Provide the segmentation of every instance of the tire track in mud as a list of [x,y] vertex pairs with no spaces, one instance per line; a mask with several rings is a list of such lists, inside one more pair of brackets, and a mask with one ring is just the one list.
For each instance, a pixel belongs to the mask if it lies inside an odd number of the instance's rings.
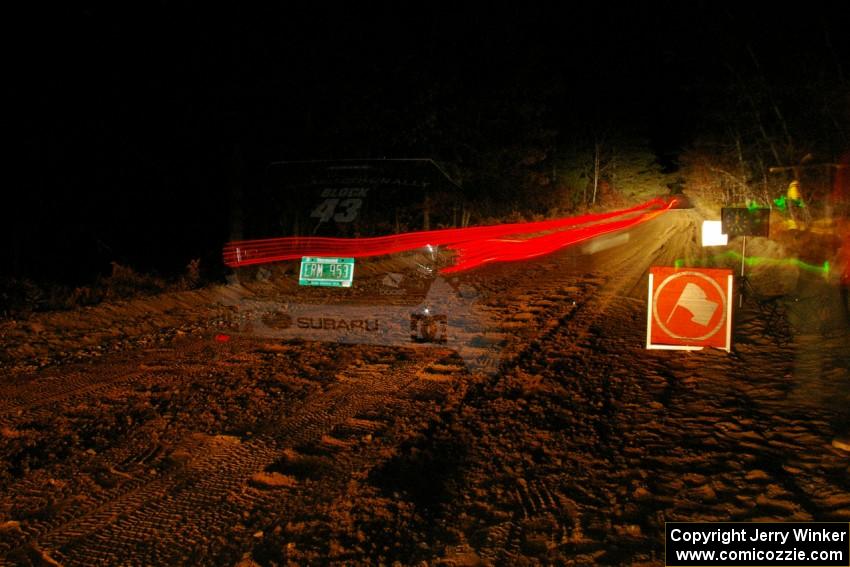
[[[456,377],[442,381],[422,378],[422,358],[411,361],[366,364],[344,372],[340,381],[323,393],[309,397],[283,418],[264,424],[249,441],[225,436],[188,437],[177,449],[196,455],[154,479],[127,478],[119,488],[91,501],[81,502],[52,520],[25,526],[27,537],[15,544],[18,549],[35,543],[63,563],[84,565],[123,562],[150,564],[209,560],[218,538],[234,537],[228,530],[248,505],[252,507],[273,501],[291,510],[312,497],[304,487],[292,498],[280,491],[259,490],[248,483],[252,474],[266,470],[288,448],[331,444],[338,451],[333,470],[340,479],[353,471],[369,469],[386,457],[370,452],[355,456],[331,434],[340,426],[370,428],[355,420],[375,409],[403,418],[416,409],[405,402],[419,393],[426,396],[455,387],[466,388]],[[545,260],[517,278],[516,270],[506,269],[481,308],[495,313],[504,340],[501,367],[538,365],[551,344],[569,328],[574,345],[585,343],[593,334],[589,329],[621,291],[638,285],[644,266],[645,249],[628,254],[618,252],[612,256],[630,267],[629,273],[603,283],[603,278],[586,274],[577,278],[578,266],[563,270],[564,257]],[[573,501],[555,486],[534,479],[515,491],[516,516],[502,527],[506,535],[493,538],[488,548],[510,550],[509,557],[522,547],[522,522],[541,518],[557,527],[553,540],[564,541],[568,536],[567,525],[558,519],[558,505]],[[84,399],[112,386],[106,380],[47,391],[53,401]],[[134,434],[133,449],[117,448],[110,455],[115,468],[134,459],[144,462],[152,448]],[[313,489],[331,493],[342,491],[342,487],[329,481]],[[142,372],[114,384],[116,391],[138,379]],[[251,535],[239,536],[248,545]],[[499,376],[485,383],[498,383]],[[38,409],[38,399],[30,407]]]
[[[55,411],[52,406],[67,405],[76,400],[89,400],[95,395],[124,390],[146,377],[162,370],[174,368],[175,363],[184,365],[193,358],[197,360],[202,350],[209,349],[209,342],[196,340],[189,343],[182,341],[173,348],[162,348],[130,353],[126,362],[113,362],[107,365],[99,361],[92,365],[74,364],[69,370],[51,369],[40,373],[14,376],[14,383],[7,383],[2,386],[4,396],[0,403],[0,424],[7,425],[17,421],[37,419]],[[166,361],[148,359],[145,363],[139,361],[151,352],[166,356]],[[202,362],[194,362],[194,366],[200,366]],[[172,360],[176,352],[177,360]],[[174,375],[175,379],[179,380],[179,375]]]
[[[25,450],[34,447],[65,447],[68,451],[57,456],[47,455],[40,465],[7,484],[1,504],[6,510],[21,507],[28,512],[16,524],[17,529],[0,534],[0,556],[24,542],[34,539],[56,527],[129,492],[152,479],[135,477],[123,471],[131,464],[143,465],[158,455],[163,447],[150,438],[166,428],[162,417],[132,427],[123,439],[123,433],[112,431],[122,441],[99,453],[85,451],[86,443],[80,439],[102,429],[99,417],[115,409],[142,389],[163,385],[168,388],[180,387],[208,366],[197,361],[209,349],[209,342],[201,340],[190,342],[183,340],[174,348],[159,348],[133,352],[112,363],[99,360],[91,364],[73,364],[70,371],[62,373],[53,367],[39,374],[14,376],[11,384],[4,385],[4,403],[0,417],[4,437],[28,439]],[[64,422],[64,427],[52,429],[50,424],[55,421]],[[95,475],[104,478],[105,486],[94,480]]]
[[[692,219],[688,215],[686,222],[676,221],[666,227],[651,249],[633,246],[623,251],[616,251],[600,261],[591,272],[559,270],[557,264],[552,267],[561,277],[541,281],[539,272],[531,281],[523,283],[532,289],[526,292],[535,298],[533,305],[549,305],[553,296],[567,299],[566,304],[555,310],[551,309],[542,314],[529,309],[524,312],[537,318],[555,320],[541,329],[539,335],[530,337],[526,334],[507,349],[507,356],[503,365],[519,364],[545,348],[544,343],[568,327],[573,339],[570,344],[576,344],[587,338],[595,322],[604,317],[606,309],[615,301],[624,297],[640,301],[645,295],[635,293],[644,281],[650,265],[663,258],[673,256],[667,242],[683,232],[695,228]],[[495,302],[509,304],[518,298],[514,287],[505,291]],[[616,272],[616,276],[604,276]]]
[[[583,354],[594,350],[602,327],[608,321],[623,318],[612,312],[621,311],[623,303],[629,307],[639,303],[645,292],[638,292],[649,266],[681,255],[667,243],[681,241],[681,235],[695,228],[694,216],[689,214],[669,222],[650,247],[634,246],[611,253],[599,261],[592,274],[607,274],[606,279],[588,274],[578,276],[579,282],[584,281],[586,295],[577,297],[576,306],[562,312],[555,325],[551,325],[530,341],[519,341],[502,366],[504,372],[469,391],[464,402],[473,405],[487,404],[487,392],[498,389],[507,376],[514,374],[535,375],[554,367],[573,376],[574,386],[582,392],[581,398],[591,400],[601,414],[610,414],[611,384],[610,376],[615,372],[617,364],[608,358],[596,360]],[[559,479],[520,478],[504,503],[510,512],[510,519],[490,528],[481,546],[475,550],[484,560],[506,564],[521,560],[526,553],[568,545],[580,549],[592,546],[592,539],[587,539],[587,532],[600,531],[599,519],[583,518],[580,512],[582,496],[594,498],[587,494],[568,494],[563,491]],[[596,441],[598,450],[611,454],[610,444],[618,433],[607,419],[591,419],[592,434]],[[480,468],[468,471],[469,479],[487,478],[488,472]],[[583,363],[592,362],[590,368]]]
[[[603,278],[582,272],[579,265],[567,270],[563,269],[563,258],[556,258],[535,264],[534,274],[524,272],[518,275],[515,268],[497,268],[486,276],[490,290],[484,289],[483,308],[490,311],[501,324],[497,329],[505,338],[500,363],[504,371],[545,347],[546,336],[552,335],[576,317],[586,317],[587,297],[593,298],[600,294],[605,302],[618,292],[610,285],[603,285]],[[560,544],[574,535],[559,518],[563,509],[577,510],[577,504],[543,480],[533,479],[524,484],[519,484],[514,491],[517,506],[516,517],[502,524],[489,537],[491,544],[498,548],[509,550],[509,556],[516,556],[522,548],[523,521],[540,521],[553,527],[552,540]],[[617,280],[620,285],[637,284],[644,270],[635,268],[633,277]],[[480,376],[472,382],[484,380],[487,385],[499,382],[498,377],[491,380]],[[636,260],[646,254],[643,252],[627,256]],[[365,460],[362,467],[374,466],[376,462]],[[465,388],[468,384],[460,384],[460,398]]]
[[[528,443],[530,431],[557,435],[564,464],[539,466],[520,459],[508,459],[510,465],[490,466],[483,457],[473,462],[465,473],[469,490],[496,483],[503,492],[488,493],[500,512],[511,514],[507,521],[479,526],[469,532],[476,554],[495,564],[511,564],[530,560],[622,563],[657,560],[660,549],[657,536],[665,520],[763,521],[829,519],[841,522],[850,516],[850,486],[846,480],[846,460],[829,447],[829,419],[835,419],[835,407],[811,414],[814,399],[803,409],[787,402],[794,357],[775,356],[775,350],[758,348],[759,341],[771,339],[757,334],[730,354],[709,350],[693,353],[643,352],[645,325],[645,287],[637,294],[642,278],[636,269],[614,271],[609,267],[601,271],[614,275],[554,328],[527,346],[515,359],[516,366],[470,391],[465,400],[478,413],[472,427],[488,422],[497,424],[489,436],[508,443],[513,430],[527,428],[519,443]],[[648,263],[671,264],[673,259],[697,252],[675,234],[694,226],[690,221],[669,227],[665,239],[650,250],[612,258],[608,265],[647,267]],[[540,379],[556,392],[540,402],[545,412],[535,413],[535,383]],[[818,361],[819,368],[836,377],[842,367],[836,360]],[[505,480],[499,479],[499,466],[510,466],[514,472]],[[505,399],[519,398],[525,403],[502,410]],[[560,504],[550,513],[543,504],[551,499]],[[535,454],[526,444],[520,451]],[[554,416],[557,428],[546,422]],[[829,350],[841,354],[840,345]]]
[[[411,362],[405,369],[378,364],[348,371],[351,383],[339,385],[318,398],[308,400],[288,418],[268,425],[252,440],[238,443],[214,439],[206,443],[190,438],[181,450],[202,452],[201,457],[185,463],[185,470],[167,472],[158,478],[125,478],[118,488],[75,503],[70,509],[49,520],[28,522],[24,526],[24,537],[17,545],[36,544],[66,564],[93,564],[117,559],[115,542],[124,542],[129,546],[147,541],[163,539],[161,535],[179,532],[177,525],[186,525],[192,533],[176,538],[166,538],[167,555],[148,555],[145,560],[160,562],[167,559],[180,561],[191,555],[193,544],[199,540],[197,532],[203,525],[221,529],[229,523],[222,518],[238,518],[239,506],[221,508],[222,504],[251,474],[262,470],[278,458],[282,447],[304,445],[321,438],[336,426],[371,407],[387,407],[401,392],[418,383],[424,390],[446,387],[441,384],[421,380],[417,375],[420,368]],[[54,384],[52,379],[34,393],[25,386],[21,389],[28,394],[16,407],[39,411],[51,411],[49,406],[62,401],[84,400],[111,390],[120,391],[146,373],[147,369],[127,375],[122,367],[102,374],[84,375],[67,383]],[[551,279],[548,286],[537,286],[522,299],[522,309],[502,310],[503,320],[508,321],[507,330],[526,329],[530,320],[546,315],[554,306],[551,298],[574,298],[577,289],[561,290],[559,279]],[[151,449],[137,433],[133,438],[107,452],[113,467],[120,468],[133,459],[142,460]],[[184,369],[196,347],[182,355]],[[138,551],[127,550],[126,558],[136,558]],[[37,493],[39,479],[33,479],[32,490]],[[366,461],[355,465],[360,468],[375,465]],[[167,369],[171,362],[165,358],[159,365]],[[550,263],[547,269],[557,271],[557,263]],[[535,278],[527,278],[529,284],[535,284]]]
[[[422,379],[422,357],[394,366],[389,373],[386,364],[364,365],[343,374],[341,381],[319,396],[308,399],[288,416],[265,424],[253,439],[245,441],[225,436],[191,436],[177,448],[193,456],[178,469],[158,478],[126,482],[126,489],[82,514],[77,513],[70,519],[64,514],[51,523],[27,525],[27,541],[23,546],[36,544],[53,558],[67,565],[109,564],[128,561],[141,564],[183,562],[197,556],[199,546],[222,535],[239,519],[244,504],[237,495],[245,493],[244,486],[254,473],[260,472],[280,458],[283,449],[321,441],[337,427],[374,408],[383,409],[416,392],[445,386]],[[273,497],[273,493],[252,492],[255,499]],[[364,427],[364,423],[355,421],[355,426]]]
[[[497,268],[481,278],[486,278],[482,308],[490,311],[501,324],[497,329],[504,337],[503,350],[500,362],[504,371],[538,355],[541,349],[546,349],[546,340],[577,317],[587,326],[593,320],[588,318],[588,300],[611,302],[619,289],[604,283],[603,278],[581,271],[579,266],[565,270],[562,257],[536,263],[534,275],[527,272],[517,273],[515,268]],[[516,510],[512,519],[499,525],[488,536],[489,546],[508,551],[508,557],[516,557],[527,542],[523,542],[524,522],[538,522],[551,528],[550,540],[559,545],[577,535],[569,528],[578,522],[566,523],[560,520],[565,509],[577,514],[578,504],[544,479],[531,479],[513,486],[512,492]],[[486,389],[499,383],[500,379],[480,375],[472,379],[472,386],[464,379],[455,392],[458,398],[463,398],[467,387],[477,390]],[[354,470],[373,468],[381,459],[360,457],[349,466]],[[637,284],[644,270],[636,267],[632,276],[618,280],[617,285]],[[625,256],[636,260],[645,255],[645,251],[633,255],[618,253],[620,260]],[[475,399],[479,395],[473,391],[464,398]],[[469,504],[469,499],[464,495],[464,503]],[[294,518],[299,511],[293,508]],[[334,532],[331,528],[326,528],[329,534]]]
[[[159,417],[131,429],[128,434],[102,452],[87,454],[84,444],[68,456],[56,458],[42,469],[34,469],[7,486],[4,506],[25,501],[29,496],[33,497],[37,512],[33,515],[28,513],[20,523],[18,533],[7,533],[0,541],[0,554],[4,554],[90,512],[104,508],[110,502],[132,493],[145,484],[155,485],[160,479],[142,478],[122,471],[132,463],[143,465],[157,455],[163,447],[151,436],[163,430],[168,419]],[[117,411],[110,401],[122,402],[141,385],[147,388],[163,385],[168,388],[180,387],[206,366],[196,361],[207,349],[209,342],[198,340],[189,344],[183,342],[176,349],[156,349],[157,358],[140,365],[139,358],[150,353],[132,353],[117,364],[109,364],[102,361],[73,370],[68,380],[51,368],[45,377],[37,376],[31,381],[16,385],[15,389],[23,394],[13,401],[14,418],[4,422],[27,427],[61,418],[72,421],[71,434],[85,435],[88,427],[98,425],[98,417],[105,413]],[[106,487],[93,480],[94,476],[109,477]],[[40,432],[41,437],[48,436],[54,441],[57,435],[48,429]],[[86,418],[78,425],[76,417],[83,410]],[[72,481],[61,480],[70,473]],[[69,456],[73,461],[63,461]]]

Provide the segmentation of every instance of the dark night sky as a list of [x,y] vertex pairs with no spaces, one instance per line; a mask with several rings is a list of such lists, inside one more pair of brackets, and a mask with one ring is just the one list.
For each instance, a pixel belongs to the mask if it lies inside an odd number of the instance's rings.
[[731,71],[753,70],[746,46],[750,44],[768,76],[791,81],[836,69],[832,56],[847,62],[847,34],[836,4],[809,3],[791,13],[775,3],[667,2],[621,7],[606,4],[594,7],[549,3],[326,3],[296,12],[292,2],[248,11],[235,2],[226,7],[162,2],[133,8],[83,3],[10,17],[7,25],[15,30],[7,39],[13,80],[5,85],[12,95],[13,171],[17,171],[6,211],[5,233],[4,270],[65,280],[84,279],[113,260],[165,272],[177,270],[195,256],[213,264],[226,237],[231,186],[238,182],[249,191],[271,160],[355,157],[431,157],[443,160],[447,145],[419,141],[412,133],[425,115],[463,115],[480,102],[504,99],[506,105],[538,104],[546,110],[541,122],[564,135],[590,119],[646,135],[658,151],[671,156],[690,142],[705,101],[721,94]]

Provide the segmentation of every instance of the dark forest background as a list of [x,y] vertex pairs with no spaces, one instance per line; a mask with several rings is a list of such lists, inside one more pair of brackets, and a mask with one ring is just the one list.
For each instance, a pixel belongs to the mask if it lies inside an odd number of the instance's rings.
[[[249,9],[240,4],[82,3],[8,15],[5,46],[8,62],[10,172],[3,191],[0,270],[6,277],[77,285],[109,272],[113,263],[167,276],[179,274],[195,258],[208,277],[221,276],[220,246],[230,238],[233,195],[249,195],[261,185],[265,166],[275,160],[402,157],[433,158],[460,183],[477,220],[567,213],[684,187],[723,202],[770,201],[802,170],[770,173],[769,167],[838,162],[850,145],[850,57],[847,11],[840,3],[808,3],[790,10],[775,3],[663,2],[590,7],[512,2],[475,3],[324,3],[308,10],[285,2]],[[833,169],[806,168],[807,184],[825,194],[833,181]]]

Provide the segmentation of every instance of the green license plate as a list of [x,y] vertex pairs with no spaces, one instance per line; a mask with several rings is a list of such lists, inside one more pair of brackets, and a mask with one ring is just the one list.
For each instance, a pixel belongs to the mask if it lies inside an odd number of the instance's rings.
[[354,267],[354,258],[336,258],[302,257],[299,279],[299,285],[316,286],[351,287],[353,279]]

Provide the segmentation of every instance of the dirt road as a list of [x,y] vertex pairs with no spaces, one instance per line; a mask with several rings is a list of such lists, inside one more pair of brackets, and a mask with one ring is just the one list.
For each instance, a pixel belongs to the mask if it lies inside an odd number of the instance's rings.
[[[138,305],[44,319],[3,329],[8,369],[0,393],[0,565],[270,565],[323,563],[414,564],[662,563],[664,520],[850,520],[850,455],[832,442],[850,430],[850,340],[846,331],[823,336],[786,333],[753,306],[737,313],[733,353],[644,351],[647,270],[650,266],[702,259],[696,211],[671,211],[600,246],[579,245],[533,263],[486,267],[460,276],[482,293],[478,308],[496,322],[502,341],[497,373],[470,372],[453,347],[425,348],[214,338],[224,323],[213,293],[188,294],[146,322],[149,303],[131,328],[98,340],[99,352],[92,352],[92,331],[138,310]],[[42,365],[26,365],[36,343]]]

